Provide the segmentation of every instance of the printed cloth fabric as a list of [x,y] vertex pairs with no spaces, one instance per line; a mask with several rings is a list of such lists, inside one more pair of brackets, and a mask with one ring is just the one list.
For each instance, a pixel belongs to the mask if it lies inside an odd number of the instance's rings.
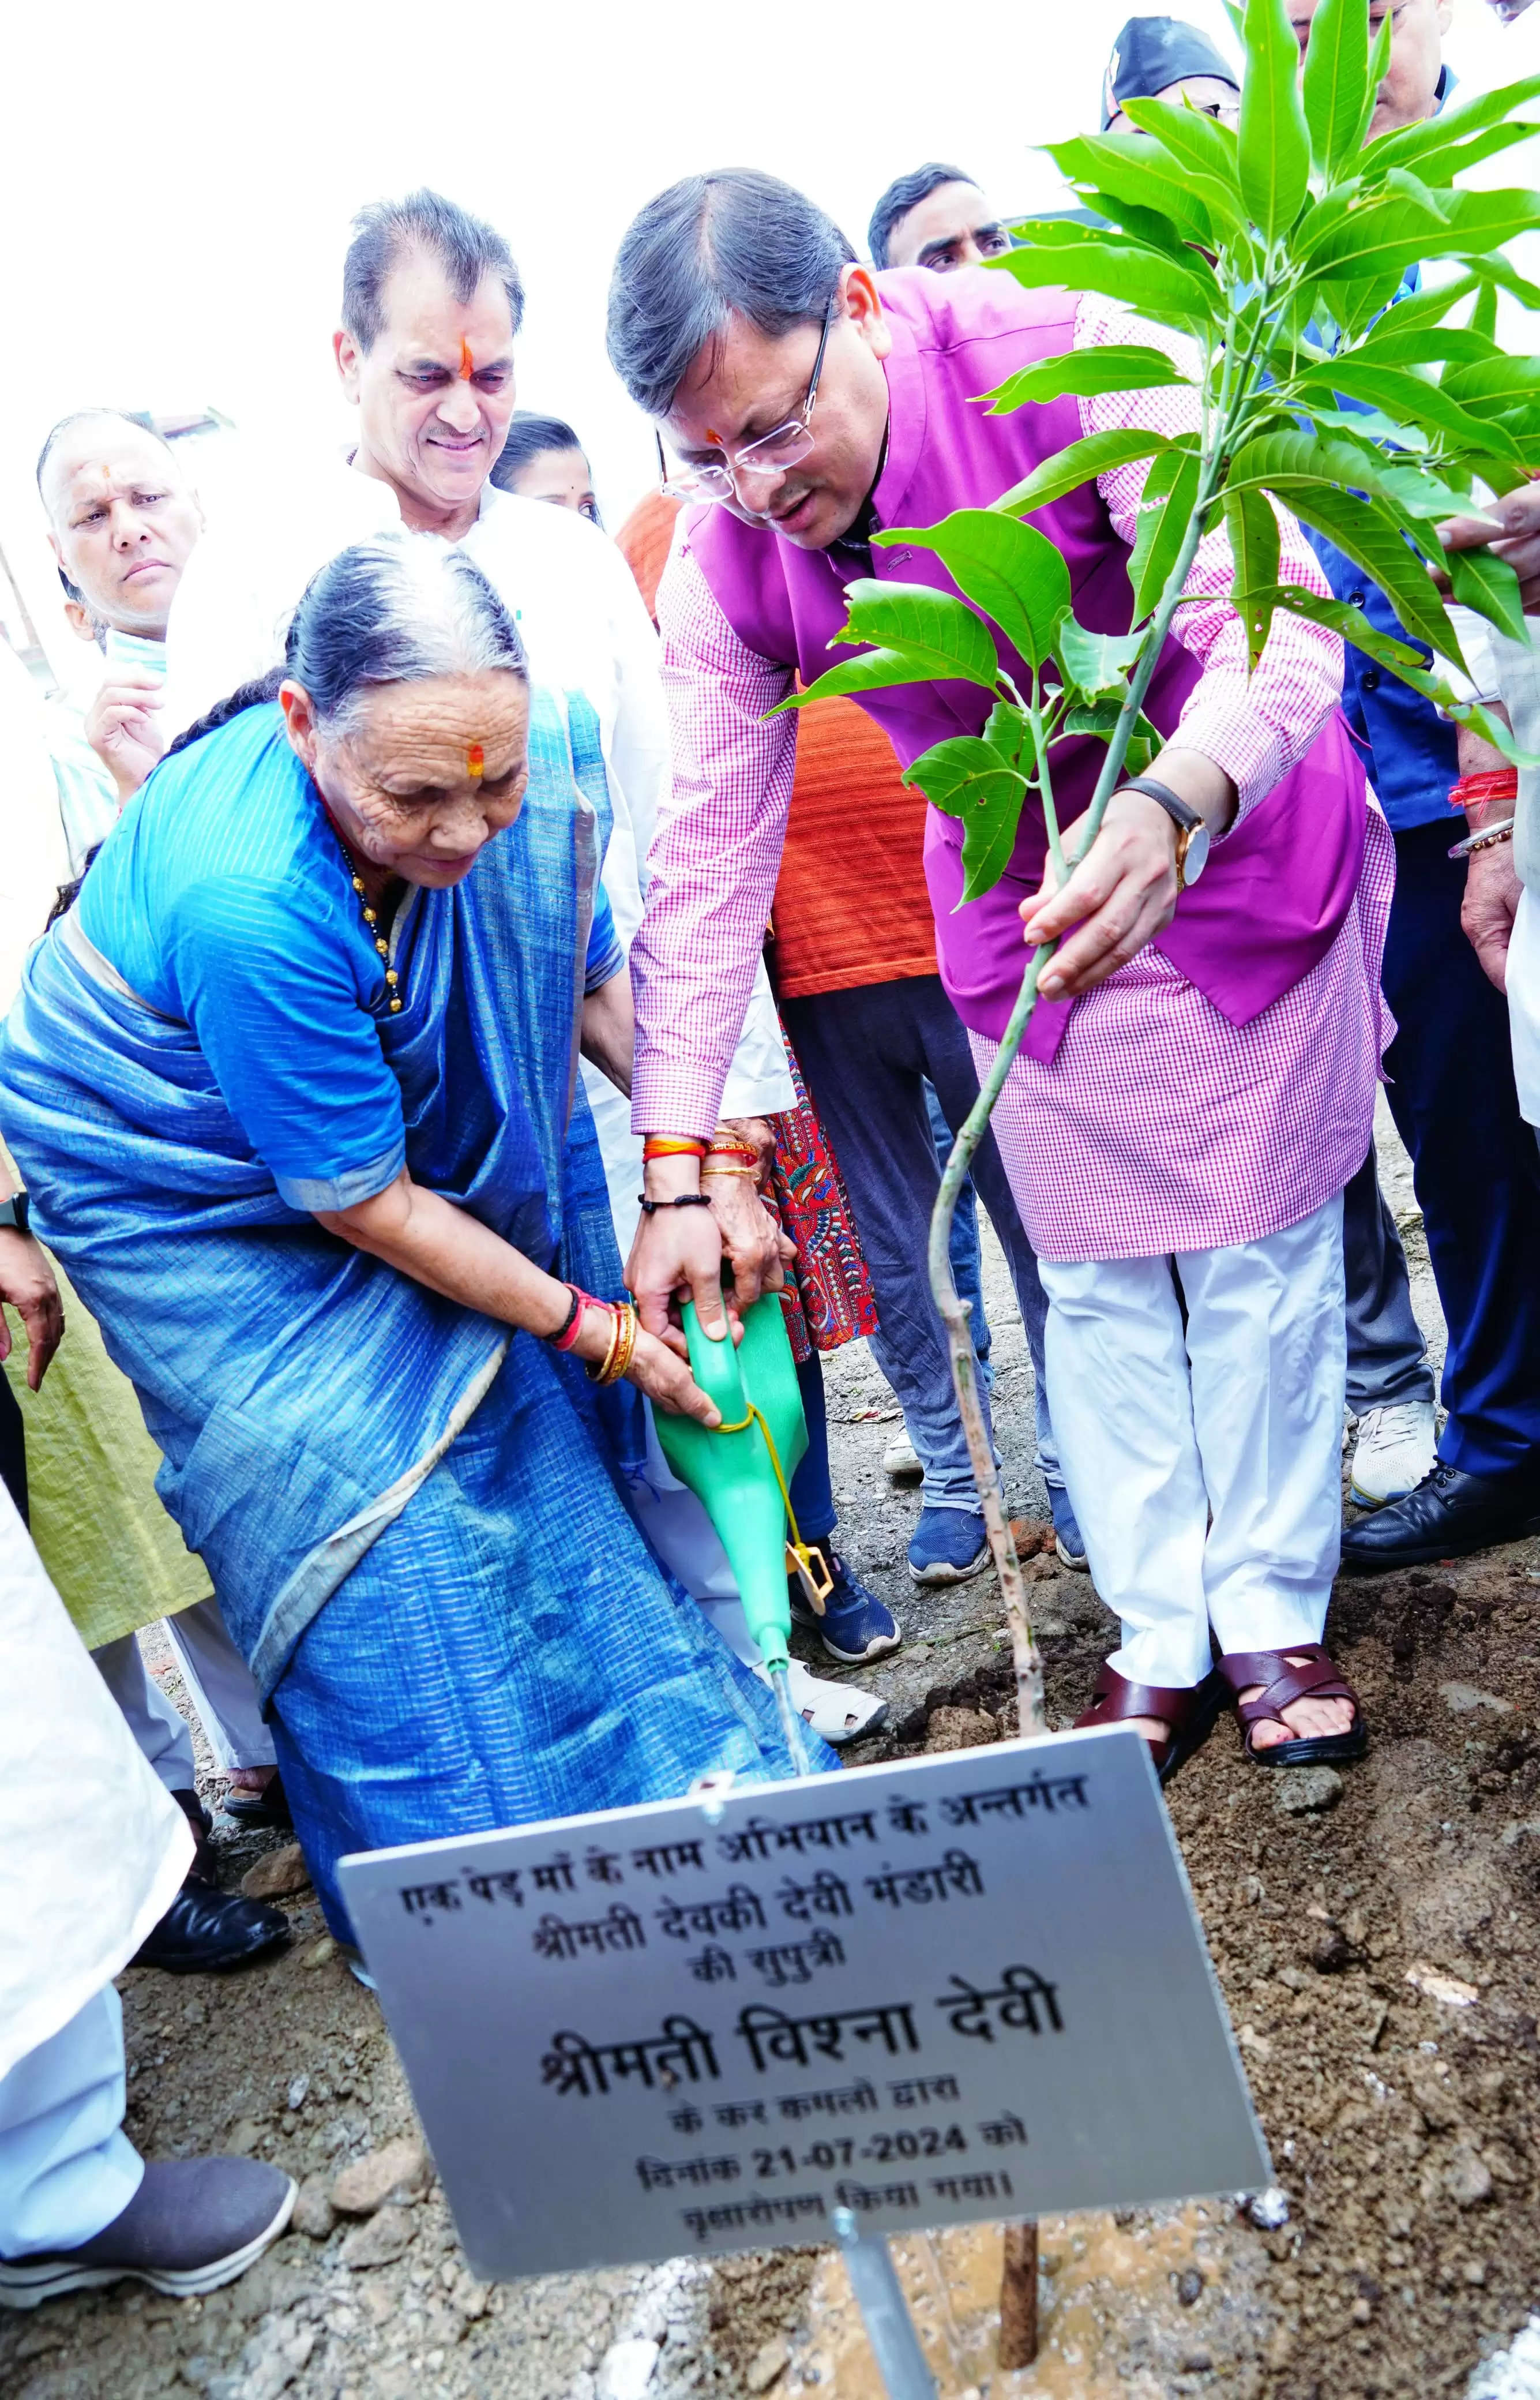
[[[358,1847],[663,1796],[718,1766],[751,1777],[786,1771],[771,1695],[704,1636],[695,1608],[662,1575],[627,1513],[617,1477],[642,1453],[641,1399],[629,1384],[596,1393],[576,1362],[438,1295],[328,1234],[280,1193],[185,1024],[155,1013],[70,917],[36,948],[0,1043],[0,1108],[44,1237],[59,1254],[135,1389],[164,1458],[157,1487],[184,1537],[209,1565],[229,1627],[305,1770],[329,1815],[299,1820],[322,1875],[340,1840]],[[578,1024],[599,851],[597,739],[577,754],[583,718],[535,693],[525,808],[458,887],[415,895],[401,1014],[374,1019],[401,1098],[405,1157],[415,1180],[469,1210],[542,1265],[600,1293],[619,1293],[620,1270],[590,1115],[575,1087]],[[200,811],[238,808],[225,768],[246,745],[253,816],[280,761],[243,717],[188,751],[175,805],[191,840],[207,835]],[[155,838],[160,770],[129,806],[102,854]],[[434,1714],[459,1765],[449,1807],[441,1752],[416,1740],[417,1720]],[[442,1677],[425,1623],[444,1656],[483,1665]],[[278,811],[270,871],[281,880],[286,852]],[[395,1630],[405,1598],[420,1613],[405,1641]],[[333,1602],[361,1568],[365,1579],[332,1617]]]
[[877,1330],[878,1319],[872,1284],[861,1249],[849,1198],[827,1135],[809,1099],[789,1040],[785,1053],[797,1097],[796,1107],[770,1119],[775,1137],[770,1186],[784,1230],[796,1245],[797,1257],[782,1303],[796,1360],[803,1364],[814,1350],[827,1352]]

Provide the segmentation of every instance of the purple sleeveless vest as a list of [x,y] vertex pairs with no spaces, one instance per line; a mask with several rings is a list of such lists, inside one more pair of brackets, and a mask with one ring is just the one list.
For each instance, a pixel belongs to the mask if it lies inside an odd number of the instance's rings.
[[[1078,401],[1069,397],[994,417],[976,400],[1023,366],[1070,348],[1078,294],[1023,291],[1008,276],[974,270],[945,276],[911,267],[878,277],[893,346],[885,365],[890,402],[887,453],[872,500],[879,527],[930,526],[958,507],[985,505],[1082,434]],[[1365,777],[1340,711],[1335,711],[1305,758],[1220,843],[1156,945],[1232,1023],[1246,1025],[1311,970],[1334,941],[1356,890],[1366,828]],[[750,650],[795,669],[807,683],[861,647],[828,648],[845,618],[845,585],[862,575],[955,591],[942,562],[928,550],[806,551],[713,507],[691,512],[690,545],[728,620]],[[965,1025],[994,1039],[1002,1033],[1026,962],[1017,904],[1040,884],[1047,844],[1041,816],[1029,796],[1008,871],[991,892],[960,908],[961,824],[930,808],[923,849],[943,982]],[[1088,629],[1121,634],[1132,621],[1126,552],[1092,482],[1032,515],[1069,565],[1075,616]],[[953,683],[898,687],[860,697],[860,703],[888,734],[905,768],[938,740],[981,731],[992,700],[979,686]],[[1070,737],[1051,754],[1060,824],[1070,823],[1088,804],[1106,749],[1093,737]],[[1192,656],[1168,639],[1150,687],[1145,713],[1169,737],[1201,671]],[[1038,1058],[1053,1058],[1073,1003],[1038,1003],[1026,1046]],[[1005,668],[1020,682],[1027,671],[1002,641]]]

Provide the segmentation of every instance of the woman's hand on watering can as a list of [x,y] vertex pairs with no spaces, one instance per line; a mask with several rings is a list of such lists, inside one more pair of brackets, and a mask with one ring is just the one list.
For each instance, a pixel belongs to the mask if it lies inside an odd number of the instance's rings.
[[760,1196],[753,1180],[745,1176],[713,1172],[708,1163],[701,1186],[712,1198],[712,1213],[720,1232],[723,1257],[732,1265],[734,1279],[732,1299],[740,1314],[766,1290],[784,1289],[786,1270],[796,1256],[795,1246],[782,1231],[777,1216]]
[[719,1409],[693,1381],[689,1369],[666,1343],[639,1327],[633,1355],[625,1378],[642,1391],[654,1405],[671,1414],[689,1416],[710,1429],[722,1422]]

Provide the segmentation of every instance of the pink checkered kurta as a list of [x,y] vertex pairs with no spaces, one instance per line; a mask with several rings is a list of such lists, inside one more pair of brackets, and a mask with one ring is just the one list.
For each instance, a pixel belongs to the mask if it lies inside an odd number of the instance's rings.
[[[1368,1153],[1380,1054],[1391,1029],[1379,994],[1379,966],[1395,870],[1390,831],[1372,804],[1359,892],[1329,951],[1300,982],[1244,1029],[1233,1025],[1158,951],[1148,949],[1076,1004],[1054,1062],[1015,1061],[993,1122],[1029,1235],[1044,1256],[1064,1260],[1158,1255],[1236,1245],[1302,1220],[1339,1191]],[[793,778],[795,719],[762,720],[791,686],[788,672],[748,650],[728,622],[683,537],[660,584],[658,609],[675,750],[674,796],[655,839],[646,921],[631,953],[638,1024],[633,1122],[640,1129],[709,1133],[773,893]],[[1304,755],[1341,693],[1342,652],[1338,637],[1296,618],[1277,618],[1260,667],[1247,680],[1244,630],[1229,602],[1233,565],[1222,527],[1200,545],[1175,631],[1204,667],[1173,739],[1211,757],[1235,784],[1243,814]],[[1093,397],[1079,403],[1085,434],[1137,423],[1174,435],[1196,425],[1195,396],[1174,389]],[[1077,310],[1075,346],[1158,341],[1193,369],[1181,343],[1092,295]],[[1138,463],[1097,481],[1118,536],[1131,545],[1148,466]],[[1300,528],[1283,514],[1280,580],[1328,589]],[[981,1074],[996,1045],[972,1036]]]

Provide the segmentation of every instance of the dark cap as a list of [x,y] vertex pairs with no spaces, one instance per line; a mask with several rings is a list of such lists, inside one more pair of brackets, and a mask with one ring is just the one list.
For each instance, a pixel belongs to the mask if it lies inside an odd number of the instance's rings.
[[1104,130],[1114,115],[1130,100],[1154,97],[1174,83],[1197,75],[1216,76],[1239,90],[1235,71],[1208,37],[1196,27],[1168,16],[1133,17],[1125,23],[1111,51],[1103,84],[1101,124]]

